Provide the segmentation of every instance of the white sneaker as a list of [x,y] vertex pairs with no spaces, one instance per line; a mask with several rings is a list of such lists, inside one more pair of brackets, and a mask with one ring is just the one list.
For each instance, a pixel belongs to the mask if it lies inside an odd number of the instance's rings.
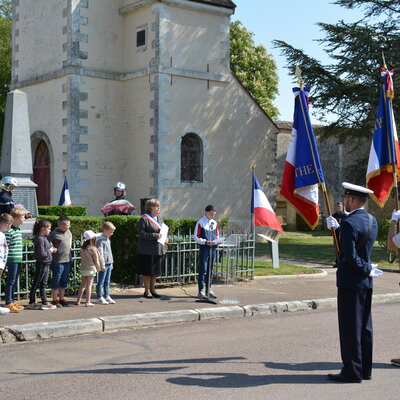
[[214,299],[218,298],[217,297],[216,294],[212,291],[210,289],[209,294],[209,298]]
[[108,295],[105,299],[108,303],[109,304],[115,304],[115,301],[109,296]]
[[97,303],[102,305],[106,305],[110,304],[103,298],[105,297],[100,297],[97,301]]
[[4,307],[0,307],[0,315],[3,314],[5,314],[10,313],[10,309]]
[[47,304],[44,304],[40,305],[40,310],[52,310],[57,308],[56,306],[51,304],[51,303]]
[[201,299],[207,299],[207,297],[205,293],[205,289],[204,289],[200,291],[198,295],[198,298]]

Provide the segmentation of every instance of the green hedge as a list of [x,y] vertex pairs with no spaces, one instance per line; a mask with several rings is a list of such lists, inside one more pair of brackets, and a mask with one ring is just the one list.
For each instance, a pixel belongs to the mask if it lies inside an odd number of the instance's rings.
[[[101,225],[104,220],[108,220],[114,224],[116,229],[111,239],[114,262],[114,269],[112,275],[112,282],[127,283],[131,284],[135,283],[136,256],[137,240],[137,226],[140,216],[110,216],[106,218],[102,217],[95,217],[69,216],[71,223],[71,230],[74,240],[80,240],[82,233],[86,230],[90,229],[96,232],[99,232]],[[191,218],[176,220],[165,217],[164,221],[169,227],[169,235],[179,234],[186,235],[193,232],[197,219]],[[56,227],[57,215],[41,215],[37,217],[49,220],[52,224],[53,229]],[[221,220],[221,228],[227,224],[227,220]]]
[[391,221],[390,219],[384,219],[378,222],[378,233],[377,240],[380,246],[386,248],[387,238],[390,229]]
[[65,206],[38,206],[38,213],[43,216],[43,215],[52,216],[63,216],[61,215],[70,216],[86,216],[86,207],[82,206],[73,206],[69,207]]

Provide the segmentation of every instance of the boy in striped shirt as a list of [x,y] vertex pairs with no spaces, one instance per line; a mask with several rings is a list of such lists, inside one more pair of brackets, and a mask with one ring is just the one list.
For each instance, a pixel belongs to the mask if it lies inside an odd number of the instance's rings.
[[24,221],[25,217],[25,211],[15,207],[10,214],[13,220],[12,226],[5,234],[8,246],[8,255],[6,267],[7,267],[7,278],[5,288],[5,297],[6,307],[12,312],[18,312],[25,308],[14,301],[14,294],[19,275],[22,258],[23,247],[22,238],[22,234],[19,227]]

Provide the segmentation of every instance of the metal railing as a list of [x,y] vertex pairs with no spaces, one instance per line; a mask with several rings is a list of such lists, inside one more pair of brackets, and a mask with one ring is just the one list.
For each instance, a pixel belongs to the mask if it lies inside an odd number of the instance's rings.
[[[178,234],[169,237],[168,249],[159,282],[166,284],[185,284],[197,281],[197,268],[199,256],[199,247],[196,243],[192,234],[188,235],[182,235]],[[242,235],[242,240],[228,247],[218,247],[216,260],[214,266],[214,279],[221,282],[226,282],[235,281],[243,279],[252,279],[254,274],[254,242],[251,235]],[[34,274],[35,264],[33,244],[28,242],[24,245],[23,252],[23,260],[21,264],[20,272],[15,291],[16,299],[28,295]],[[80,284],[80,251],[81,241],[76,239],[73,243],[71,268],[69,285],[67,289],[77,289]],[[4,296],[4,285],[0,279],[0,301]],[[96,277],[94,284],[98,281]]]
[[[199,247],[195,241],[193,235],[178,235],[180,234],[169,237],[168,249],[162,273],[159,279],[162,282],[173,284],[181,284],[197,281],[197,269],[199,254]],[[228,247],[220,246],[217,249],[217,254],[214,266],[214,279],[225,282],[230,281],[234,281],[247,278],[253,278],[254,272],[254,242],[252,236],[248,235],[239,235],[242,236],[241,240]]]

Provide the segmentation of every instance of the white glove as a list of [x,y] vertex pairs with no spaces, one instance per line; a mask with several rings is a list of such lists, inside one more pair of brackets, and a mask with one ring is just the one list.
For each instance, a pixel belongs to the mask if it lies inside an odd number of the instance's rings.
[[372,269],[369,276],[372,277],[380,277],[383,273],[383,271],[377,268],[378,264],[371,264],[372,268]]
[[340,226],[336,219],[334,217],[330,216],[329,215],[326,219],[326,223],[329,230],[336,229]]
[[394,221],[398,222],[400,218],[400,210],[394,210],[392,214],[391,220]]

